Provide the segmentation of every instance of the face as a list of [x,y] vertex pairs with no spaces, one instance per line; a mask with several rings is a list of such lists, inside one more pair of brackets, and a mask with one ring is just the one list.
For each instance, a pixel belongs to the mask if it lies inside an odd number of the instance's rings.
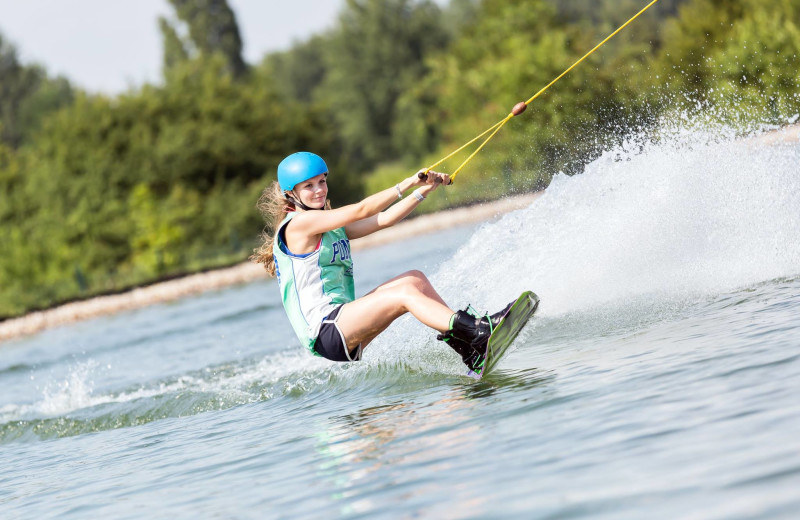
[[296,185],[293,191],[302,203],[311,208],[319,209],[324,208],[327,197],[328,190],[326,174],[321,174],[312,178],[302,182]]

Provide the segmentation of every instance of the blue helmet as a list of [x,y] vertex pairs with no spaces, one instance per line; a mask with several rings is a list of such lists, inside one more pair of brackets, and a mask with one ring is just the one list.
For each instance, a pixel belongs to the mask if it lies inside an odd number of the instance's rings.
[[286,191],[290,191],[298,184],[302,182],[324,173],[328,173],[328,168],[323,159],[314,153],[306,152],[296,152],[283,159],[278,166],[278,180],[281,190]]

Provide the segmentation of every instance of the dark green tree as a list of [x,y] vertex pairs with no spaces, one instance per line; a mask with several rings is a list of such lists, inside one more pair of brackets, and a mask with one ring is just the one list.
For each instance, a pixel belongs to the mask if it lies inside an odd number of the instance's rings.
[[442,19],[443,28],[449,33],[451,40],[457,38],[463,28],[475,22],[475,20],[479,13],[481,0],[450,0],[444,8]]
[[179,19],[187,25],[189,41],[181,42],[177,31],[163,18],[158,21],[165,41],[164,56],[164,64],[167,69],[188,55],[208,56],[217,53],[225,57],[228,71],[238,79],[248,70],[242,56],[242,42],[235,15],[226,0],[170,0]]
[[393,0],[348,0],[326,50],[327,73],[321,95],[329,107],[338,126],[348,154],[357,163],[368,164],[402,155],[403,151],[396,146],[393,134],[400,119],[409,113],[407,106],[412,101],[406,101],[404,110],[399,103],[400,99],[424,77],[428,71],[425,61],[426,57],[445,46],[447,40],[446,33],[441,30],[440,9],[431,1]]
[[16,48],[0,35],[0,140],[14,147],[19,146],[22,136],[22,129],[20,121],[20,107],[24,99],[29,96],[39,85],[42,79],[41,70],[23,66],[18,60]]
[[[547,0],[557,9],[560,16],[564,17],[567,22],[584,24],[588,26],[595,26],[606,24],[618,26],[647,5],[650,0]],[[657,22],[675,15],[680,4],[684,3],[688,0],[660,0],[648,10],[648,16]],[[648,21],[639,19],[647,25],[651,25]]]
[[19,62],[15,47],[6,41],[0,33],[0,140],[13,147],[18,147],[23,143],[31,139],[43,123],[47,116],[72,102],[74,93],[69,81],[62,77],[50,78],[42,67],[34,65],[25,65]]
[[189,54],[182,40],[168,20],[159,16],[159,26],[162,36],[163,47],[162,52],[162,71],[165,78],[168,78],[170,74],[175,68],[189,59]]
[[673,89],[701,96],[707,90],[717,72],[707,64],[707,56],[716,53],[723,48],[731,30],[747,12],[745,0],[691,0],[680,9],[680,15],[666,22],[663,29],[665,44],[656,59],[663,79],[672,85]]
[[690,0],[681,8],[678,16],[668,22],[665,27],[667,38],[654,64],[661,82],[673,92],[685,94],[691,105],[698,99],[726,108],[723,112],[744,123],[745,129],[750,127],[752,120],[781,124],[800,110],[800,5],[791,0]]
[[281,92],[290,99],[308,104],[312,103],[315,99],[317,91],[324,81],[328,70],[325,58],[325,49],[330,39],[323,35],[317,35],[295,45],[289,50],[270,54],[265,57],[263,66]]

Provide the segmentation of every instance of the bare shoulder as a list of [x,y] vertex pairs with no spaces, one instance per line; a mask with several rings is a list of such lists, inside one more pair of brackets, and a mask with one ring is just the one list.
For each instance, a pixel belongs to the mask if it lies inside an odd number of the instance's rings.
[[284,227],[283,238],[286,246],[292,254],[306,254],[314,251],[321,237],[321,233],[317,233],[309,232],[308,227],[302,224],[308,219],[303,217],[308,213],[301,213],[292,218]]

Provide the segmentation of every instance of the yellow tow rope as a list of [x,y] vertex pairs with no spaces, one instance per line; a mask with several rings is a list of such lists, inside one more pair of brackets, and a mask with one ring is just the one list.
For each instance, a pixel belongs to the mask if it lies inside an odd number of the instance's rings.
[[421,178],[431,170],[449,159],[489,133],[490,134],[468,158],[450,175],[451,183],[462,169],[467,165],[476,154],[482,150],[485,146],[509,120],[525,111],[528,105],[546,91],[554,84],[587,58],[593,53],[626,27],[658,1],[659,0],[652,0],[651,2],[608,36],[548,84],[526,101],[518,103],[514,106],[511,112],[504,118],[459,148],[440,160],[426,168],[424,174],[420,173]]

